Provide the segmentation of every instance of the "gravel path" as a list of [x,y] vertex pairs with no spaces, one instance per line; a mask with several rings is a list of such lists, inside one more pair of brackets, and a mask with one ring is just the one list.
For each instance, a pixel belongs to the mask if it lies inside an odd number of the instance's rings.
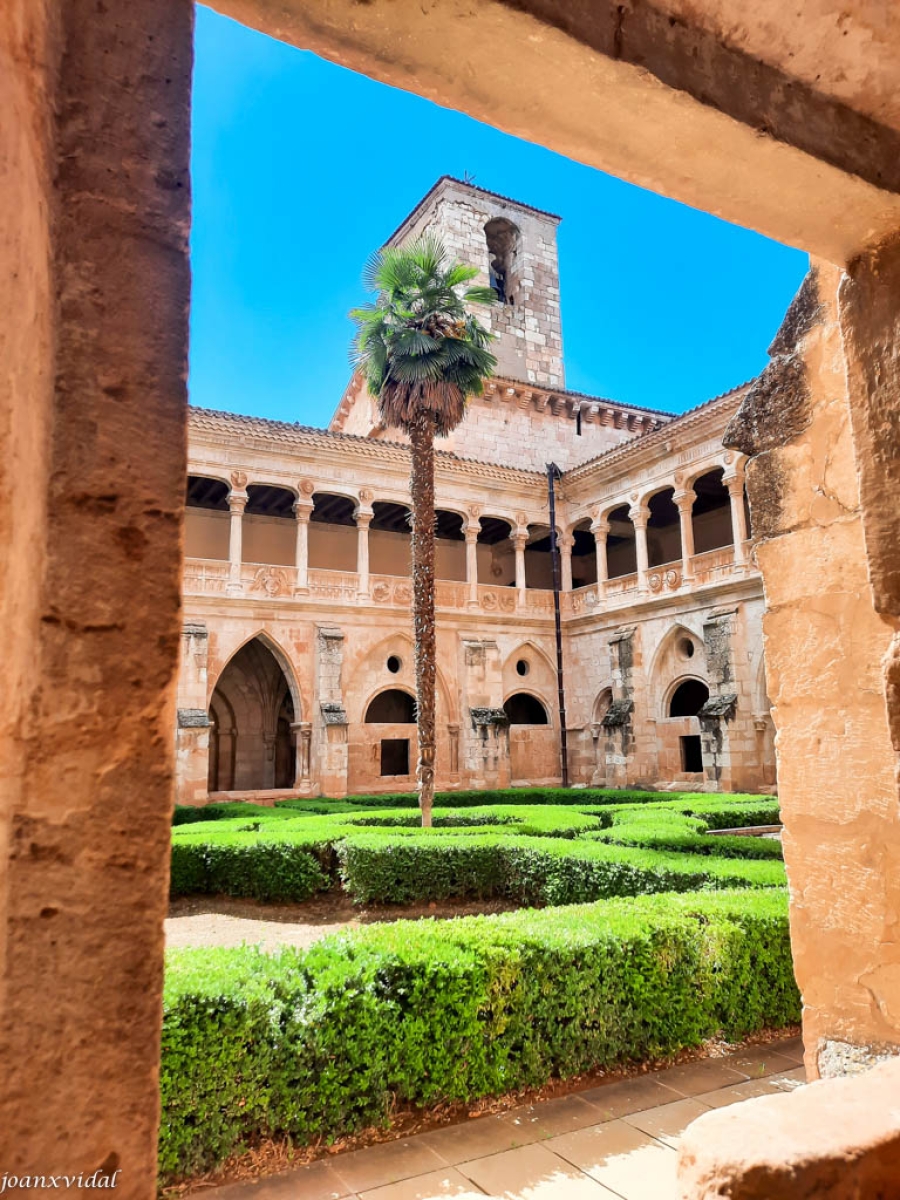
[[406,919],[438,918],[445,919],[477,914],[507,911],[517,906],[500,901],[444,903],[404,907],[398,906],[355,907],[349,898],[340,893],[328,893],[302,904],[267,904],[224,897],[185,897],[172,902],[165,924],[166,948],[256,945],[271,951],[283,946],[306,947],[327,936],[369,924]]
[[284,946],[306,947],[325,936],[359,926],[359,921],[344,921],[332,924],[308,924],[243,918],[221,913],[207,913],[194,915],[171,917],[165,921],[166,948],[204,947],[213,946],[238,947],[244,944],[260,946],[264,950],[272,951]]

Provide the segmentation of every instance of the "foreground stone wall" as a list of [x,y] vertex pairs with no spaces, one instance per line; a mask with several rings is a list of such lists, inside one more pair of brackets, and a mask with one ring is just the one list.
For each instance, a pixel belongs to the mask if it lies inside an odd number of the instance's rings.
[[[897,392],[889,380],[897,359],[891,324],[880,321],[894,276],[882,277],[875,288],[871,265],[865,264],[843,284],[840,271],[819,263],[804,283],[770,351],[773,358],[726,434],[726,441],[752,456],[746,476],[766,596],[765,653],[777,738],[785,856],[791,890],[792,941],[797,977],[804,999],[804,1031],[809,1071],[816,1074],[833,1041],[868,1046],[900,1042],[900,825],[898,821],[897,748],[890,736],[898,697],[891,691],[896,613],[890,609],[890,569],[880,575],[875,566],[898,561],[884,501],[895,492],[890,469],[896,461]],[[862,376],[866,371],[884,380],[877,455],[865,435],[875,417]],[[863,434],[854,439],[852,412]]]
[[11,0],[0,12],[0,133],[3,356],[0,384],[4,619],[2,848],[0,950],[0,1060],[0,1162],[8,1174],[118,1172],[119,1195],[154,1195],[163,939],[173,758],[174,680],[178,653],[180,542],[186,413],[188,149],[192,6],[184,0],[128,8],[68,0]]

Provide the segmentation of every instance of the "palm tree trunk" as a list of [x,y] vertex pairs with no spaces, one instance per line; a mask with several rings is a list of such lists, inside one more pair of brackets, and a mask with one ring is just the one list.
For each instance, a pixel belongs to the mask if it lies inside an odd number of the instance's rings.
[[410,426],[411,456],[411,493],[413,516],[412,555],[418,754],[416,779],[423,828],[431,825],[434,790],[436,638],[435,631],[435,583],[434,417],[427,411],[419,411]]

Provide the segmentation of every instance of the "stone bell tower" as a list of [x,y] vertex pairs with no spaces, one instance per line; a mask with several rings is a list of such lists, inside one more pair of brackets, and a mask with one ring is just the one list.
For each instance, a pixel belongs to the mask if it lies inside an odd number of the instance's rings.
[[556,231],[561,218],[444,175],[389,239],[388,244],[404,244],[427,232],[437,233],[453,256],[480,269],[478,282],[495,287],[501,302],[478,316],[499,335],[492,348],[498,359],[497,374],[552,389],[565,387],[560,314],[560,299]]

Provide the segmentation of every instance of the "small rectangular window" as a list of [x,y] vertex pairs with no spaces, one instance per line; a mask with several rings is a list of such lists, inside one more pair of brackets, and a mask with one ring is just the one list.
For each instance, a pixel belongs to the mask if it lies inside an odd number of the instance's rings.
[[683,772],[698,773],[703,772],[703,765],[701,739],[699,735],[689,735],[680,737],[682,768]]
[[582,433],[582,414],[580,408],[576,413],[576,435],[581,437]]
[[381,739],[381,776],[408,776],[410,771],[409,764],[409,739]]

